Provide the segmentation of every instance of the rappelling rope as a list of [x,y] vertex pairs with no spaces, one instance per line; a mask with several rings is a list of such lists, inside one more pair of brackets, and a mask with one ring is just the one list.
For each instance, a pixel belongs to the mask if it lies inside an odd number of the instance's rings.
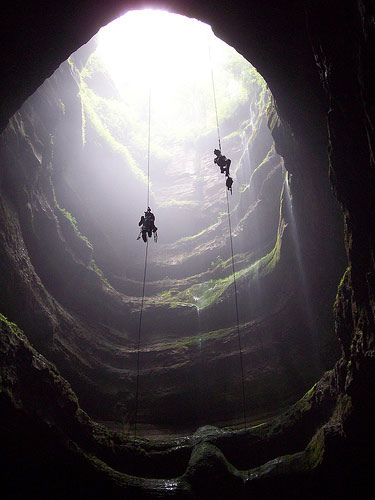
[[226,188],[227,211],[228,213],[228,219],[230,238],[231,254],[232,262],[233,280],[235,300],[237,330],[239,350],[241,375],[242,387],[243,411],[244,424],[245,430],[247,427],[246,405],[245,390],[244,375],[243,360],[241,340],[240,329],[238,302],[235,267],[234,260],[233,242],[231,222],[228,191]]
[[151,127],[151,88],[150,86],[149,92],[148,113],[148,146],[147,167],[147,207],[149,207],[150,203],[150,149]]
[[145,292],[146,272],[147,268],[148,246],[148,239],[146,243],[144,266],[143,283],[141,304],[139,320],[138,329],[137,357],[137,364],[136,369],[137,373],[136,378],[136,383],[135,406],[135,414],[134,433],[134,437],[136,437],[137,433],[138,412],[139,390],[139,383],[140,361],[140,346],[141,332],[143,311]]
[[[231,222],[228,192],[226,188],[227,209],[229,228],[231,251],[232,264],[233,278],[235,302],[236,313],[236,317],[238,340],[240,361],[240,365],[242,386],[243,414],[245,430],[247,427],[246,405],[245,390],[243,360],[241,340],[240,329],[238,305],[238,301],[236,281],[236,277],[234,259],[233,243]],[[212,88],[214,101],[216,121],[219,149],[221,152],[221,145],[219,124],[217,103],[212,60],[211,50],[209,40],[208,41],[208,46],[209,58],[211,73]]]
[[[140,362],[140,349],[141,335],[143,311],[145,295],[145,289],[147,265],[148,251],[148,237],[146,243],[144,264],[143,283],[142,292],[142,296],[139,320],[138,329],[137,355],[136,376],[135,410],[134,425],[134,436],[136,439],[137,433],[138,414],[139,394],[139,384]],[[148,110],[148,137],[147,160],[147,207],[149,207],[150,201],[150,149],[151,127],[151,88],[149,89]]]
[[217,106],[216,95],[214,77],[212,61],[211,49],[209,41],[208,42],[208,48],[210,65],[211,73],[211,78],[213,93],[215,111],[218,140],[219,149],[221,152],[221,147],[220,132],[219,128],[218,111]]

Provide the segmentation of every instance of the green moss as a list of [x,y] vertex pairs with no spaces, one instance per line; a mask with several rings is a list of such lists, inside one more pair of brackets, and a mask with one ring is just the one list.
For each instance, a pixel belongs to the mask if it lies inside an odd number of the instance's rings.
[[98,135],[104,142],[108,146],[110,150],[121,157],[125,164],[135,175],[138,179],[145,183],[147,182],[147,176],[139,167],[127,147],[119,141],[115,139],[101,118],[101,114],[97,110],[98,106],[98,101],[104,101],[95,95],[93,91],[89,89],[85,83],[82,83],[80,93],[83,104],[86,122],[87,122],[87,117]]
[[228,336],[236,330],[232,328],[225,328],[223,329],[215,330],[207,332],[200,333],[196,335],[182,338],[176,341],[168,343],[164,342],[160,344],[153,346],[154,351],[158,352],[162,351],[171,350],[176,351],[174,350],[182,349],[186,347],[190,347],[196,345],[201,345],[208,342],[214,342],[218,340],[222,339]]
[[333,418],[340,421],[346,420],[353,410],[352,400],[350,396],[344,394],[340,396],[334,413]]
[[325,439],[324,428],[320,428],[314,436],[307,447],[306,451],[308,462],[311,468],[314,469],[318,467],[322,464],[324,456],[325,444]]
[[279,233],[275,245],[271,252],[262,258],[259,263],[259,275],[263,276],[267,275],[274,271],[275,268],[280,259],[281,243],[281,239]]
[[0,322],[5,324],[6,326],[10,328],[14,335],[15,335],[28,345],[29,345],[29,342],[27,338],[22,329],[20,329],[16,323],[9,321],[1,312],[0,314]]
[[240,138],[241,136],[240,132],[238,131],[234,131],[232,132],[224,137],[223,136],[223,141],[227,141],[234,140],[236,138]]
[[161,208],[172,207],[180,207],[189,206],[193,207],[198,206],[201,204],[197,201],[185,200],[183,200],[170,199],[163,202],[159,203],[159,207]]
[[[109,149],[113,153],[121,158],[127,168],[140,180],[145,183],[147,180],[147,176],[139,166],[133,155],[125,144],[125,140],[130,129],[134,132],[134,122],[143,132],[144,124],[139,124],[135,118],[131,116],[130,110],[126,108],[123,102],[112,98],[105,98],[98,95],[89,87],[90,80],[94,74],[101,73],[107,76],[106,71],[101,63],[100,59],[95,52],[89,57],[85,67],[80,72],[74,68],[74,63],[70,60],[68,61],[71,67],[78,79],[79,90],[82,106],[82,144],[86,145],[87,127],[92,126],[96,133]],[[132,133],[129,141],[138,152],[142,153],[145,147],[144,134],[137,136]],[[158,151],[157,158],[165,157],[165,151]]]
[[[81,99],[81,134],[82,146],[83,148],[86,142],[85,127],[85,116],[82,101]],[[82,81],[80,73],[76,69],[73,62],[72,57],[69,57],[67,61],[73,74],[74,74],[75,79],[79,81],[78,82],[79,86],[81,86]]]
[[0,321],[4,323],[8,326],[20,332],[21,332],[20,328],[18,327],[16,323],[9,321],[1,312],[0,315]]
[[[132,95],[118,95],[114,84],[111,83],[111,77],[108,72],[100,57],[94,52],[90,56],[85,66],[79,73],[80,94],[83,105],[86,128],[91,123],[98,134],[116,154],[120,154],[131,171],[142,179],[143,170],[138,165],[147,156],[147,121],[145,117],[146,107],[145,102],[139,101],[139,95],[134,100]],[[159,137],[158,126],[154,126],[151,146],[151,155],[154,162],[165,162],[171,159],[171,152],[165,139]],[[110,96],[99,95],[92,87],[96,79],[102,76],[111,88]]]
[[201,236],[209,230],[209,228],[206,228],[194,235],[183,237],[178,240],[176,244],[177,245],[181,244],[182,243],[191,241]]
[[[223,294],[233,285],[234,277],[232,271],[232,259],[230,258],[224,261],[219,256],[216,262],[211,262],[210,271],[223,275],[223,271],[229,270],[229,275],[222,277],[208,280],[194,284],[182,291],[170,290],[158,296],[163,304],[168,304],[172,308],[182,304],[187,304],[196,306],[200,310],[205,309],[218,301]],[[236,271],[235,275],[237,281],[245,280],[250,287],[251,281],[262,278],[273,273],[280,260],[281,251],[283,222],[282,213],[282,199],[283,193],[281,192],[280,201],[279,227],[275,244],[271,251],[259,259],[247,265],[243,265],[246,258],[244,255],[235,255]],[[179,240],[186,241],[193,239],[204,233],[207,229],[196,235]],[[242,268],[238,270],[238,262],[241,261]],[[250,255],[246,259],[251,259]]]
[[102,271],[97,265],[94,259],[91,259],[89,266],[89,269],[93,270],[106,284],[108,286],[110,286]]
[[203,309],[211,305],[219,299],[219,298],[228,287],[230,285],[229,281],[231,277],[228,277],[223,279],[211,280],[198,284],[194,285],[186,290],[179,294],[179,299],[185,302],[195,304],[199,309]]
[[87,237],[82,234],[79,230],[77,221],[73,215],[69,211],[64,208],[60,207],[58,202],[56,196],[52,180],[50,180],[53,197],[54,202],[55,206],[55,211],[57,215],[55,215],[57,222],[63,225],[62,217],[70,223],[71,228],[74,233],[76,237],[83,241],[89,250],[91,250],[91,254],[93,251],[93,246]]
[[[216,260],[211,262],[210,266],[210,270],[216,273],[220,271],[226,270],[230,265],[231,268],[232,264],[232,259],[231,257],[227,258],[229,259],[223,260],[221,256],[218,256]],[[236,258],[237,262],[245,257],[244,255],[238,256],[240,255],[236,255]]]
[[68,63],[72,71],[74,71],[74,66],[71,55],[67,60]]
[[70,212],[63,208],[57,205],[57,207],[62,213],[71,223],[76,230],[78,230],[77,224],[77,220],[75,218]]
[[92,251],[93,247],[91,243],[87,237],[83,235],[82,234],[78,229],[78,226],[77,221],[73,215],[68,211],[66,209],[62,208],[58,205],[57,201],[55,199],[56,205],[56,207],[61,213],[71,224],[78,238],[82,239]]
[[227,212],[220,212],[218,215],[216,222],[214,223],[209,227],[205,228],[197,234],[180,238],[176,243],[176,245],[179,245],[184,243],[189,242],[201,236],[206,233],[210,230],[215,230],[222,222],[223,218],[227,216]]
[[[263,160],[254,170],[251,177],[253,177],[254,173],[260,169],[267,163],[269,162],[271,158],[274,154],[275,153],[274,144],[273,144],[268,152],[266,156]],[[251,180],[250,181],[251,183]]]
[[[172,291],[174,290],[165,291],[158,296],[163,303],[168,303],[171,308],[185,304],[194,305],[200,310],[204,309],[217,302],[227,289],[233,285],[233,273],[231,272],[225,277],[216,279],[212,279],[199,283],[193,285],[182,291]],[[273,250],[263,257],[255,262],[236,271],[236,280],[240,281],[245,279],[248,282],[271,273],[274,269],[280,257],[280,240],[278,239]],[[218,257],[217,263],[211,262],[212,269],[217,271],[221,270],[232,269],[232,259],[230,258],[224,261]],[[240,260],[244,257],[235,255],[235,260]]]
[[[266,156],[259,165],[255,168],[251,174],[249,181],[247,184],[242,184],[239,191],[243,192],[250,188],[254,181],[254,178],[265,165],[268,164],[274,154],[275,154],[274,145],[272,145]],[[247,149],[248,148],[245,148],[240,160],[241,161]],[[251,137],[249,140],[250,141]]]
[[82,148],[85,146],[86,142],[86,116],[85,114],[83,102],[81,100],[81,134],[82,144]]
[[[85,113],[87,121],[91,119],[88,114],[93,111],[100,117],[102,124],[116,141],[126,146],[134,153],[133,148],[144,151],[147,134],[145,117],[146,115],[147,99],[143,100],[139,93],[133,95],[130,86],[126,94],[122,95],[120,90],[116,96],[116,90],[111,98],[99,96],[97,92],[92,91],[99,77],[107,81],[109,86],[111,78],[97,51],[90,55],[80,74],[81,96],[85,106]],[[209,135],[216,130],[216,120],[214,107],[205,105],[213,99],[211,86],[204,79],[191,86],[186,82],[186,87],[182,84],[175,94],[170,95],[175,119],[165,121],[163,114],[158,113],[158,102],[154,103],[154,109],[153,118],[155,122],[152,144],[153,153],[163,159],[166,155],[170,157],[171,146],[177,141],[192,140],[198,136]],[[251,65],[239,54],[230,47],[220,46],[220,57],[214,71],[222,78],[217,78],[215,83],[217,104],[221,123],[229,120],[236,114],[237,110],[247,104],[250,99],[255,100],[257,107],[262,105],[267,91],[267,87],[263,79]],[[205,119],[195,121],[193,112],[190,119],[184,120],[181,112],[186,106],[186,102],[192,102],[192,111],[196,106],[205,108]],[[69,60],[73,70],[73,62]]]
[[335,307],[338,305],[339,301],[339,296],[340,292],[344,285],[344,283],[348,276],[350,272],[350,267],[348,266],[345,271],[342,277],[338,286],[336,297],[335,299],[334,306]]

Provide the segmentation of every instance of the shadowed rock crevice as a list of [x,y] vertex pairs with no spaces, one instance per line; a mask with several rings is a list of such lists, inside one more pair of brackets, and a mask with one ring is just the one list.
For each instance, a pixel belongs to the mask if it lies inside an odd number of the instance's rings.
[[[266,167],[255,171],[252,181],[261,200],[273,199],[273,229],[257,234],[261,249],[252,248],[251,204],[238,204],[235,236],[247,235],[238,253],[239,295],[243,317],[246,399],[252,422],[239,430],[220,429],[206,424],[240,423],[241,398],[234,393],[235,355],[233,324],[228,318],[231,285],[224,280],[228,274],[228,240],[216,241],[207,233],[182,243],[181,251],[172,241],[165,244],[166,255],[155,258],[144,322],[149,334],[142,352],[149,366],[140,371],[145,400],[141,412],[141,423],[150,431],[164,424],[175,432],[206,426],[184,437],[154,440],[136,439],[93,422],[80,406],[95,418],[131,429],[135,350],[140,301],[138,272],[122,275],[115,260],[105,266],[104,250],[108,242],[93,225],[90,229],[97,239],[86,237],[91,226],[80,211],[64,205],[64,183],[57,187],[71,163],[63,167],[63,149],[77,151],[82,143],[82,108],[79,73],[87,63],[92,47],[64,65],[20,108],[46,77],[117,13],[129,5],[123,2],[76,3],[74,10],[52,4],[15,14],[10,10],[1,34],[10,49],[4,55],[1,95],[2,103],[0,230],[1,312],[24,329],[24,333],[1,317],[1,435],[6,457],[3,482],[7,499],[20,497],[27,483],[29,498],[89,498],[100,493],[117,499],[127,494],[134,498],[228,498],[228,490],[233,498],[319,498],[368,497],[370,489],[373,440],[371,404],[373,397],[374,255],[373,111],[371,101],[374,28],[374,2],[277,2],[252,1],[250,5],[219,9],[210,2],[174,4],[172,9],[210,22],[216,31],[258,68],[274,96],[266,117],[276,145],[261,153],[256,147],[250,152],[257,164],[267,157]],[[331,310],[339,277],[348,265],[334,304],[336,334],[342,348],[342,358],[333,366],[338,354],[332,338]],[[340,215],[331,194],[327,170],[344,217],[344,240],[348,262],[341,255],[342,235]],[[214,300],[201,283],[219,282]],[[203,306],[198,319],[197,308],[190,295],[195,291]],[[153,328],[155,317],[169,326],[165,329]],[[182,408],[185,424],[169,409]],[[220,371],[232,375],[233,381],[216,376]],[[197,268],[189,276],[185,272],[194,261]],[[60,128],[70,117],[72,130]],[[211,258],[220,249],[222,261]],[[193,389],[201,383],[202,397]],[[315,382],[326,368],[332,369]],[[232,153],[239,147],[235,138]],[[295,402],[312,384],[313,388]]]

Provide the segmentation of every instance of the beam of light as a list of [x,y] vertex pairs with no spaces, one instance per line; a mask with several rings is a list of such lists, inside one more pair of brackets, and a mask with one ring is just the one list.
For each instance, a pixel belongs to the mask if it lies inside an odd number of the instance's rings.
[[213,37],[211,28],[204,23],[181,16],[158,10],[142,10],[130,12],[100,30],[98,50],[119,89],[132,83],[137,88],[150,86],[167,95],[169,89],[178,82],[199,80],[204,73],[207,65],[207,55],[201,46],[207,46],[207,38],[210,33]]
[[[211,74],[212,67],[215,80],[215,94],[218,104],[219,120],[223,137],[228,134],[233,116],[247,117],[250,94],[254,92],[255,70],[237,51],[215,36],[210,26],[194,19],[158,10],[141,10],[129,12],[101,29],[97,37],[97,47],[86,67],[87,86],[93,85],[89,104],[98,114],[102,113],[103,126],[118,143],[122,142],[140,169],[146,172],[149,113],[149,93],[151,89],[151,137],[150,146],[151,168],[151,205],[162,210],[158,212],[158,221],[163,228],[169,226],[177,229],[168,232],[169,240],[200,232],[202,218],[197,210],[206,195],[212,196],[212,192],[222,192],[222,180],[206,159],[205,146],[197,145],[197,138],[216,137],[216,119]],[[125,179],[127,165],[125,160],[124,165],[109,182],[121,186]],[[135,193],[128,191],[132,206],[143,208],[143,200]],[[180,213],[187,219],[184,225],[175,225],[175,213]],[[207,211],[217,212],[217,207],[212,206]],[[122,213],[127,213],[121,198]],[[110,79],[115,87],[107,83]],[[100,87],[103,83],[103,95]],[[97,76],[91,77],[97,71]]]
[[[218,76],[228,58],[228,51],[235,51],[214,35],[210,26],[199,21],[163,11],[147,10],[131,11],[100,30],[97,53],[106,67],[123,99],[130,103],[135,112],[143,107],[151,87],[153,120],[159,133],[162,129],[165,136],[173,133],[182,136],[187,129],[192,130],[194,123],[202,128],[195,129],[194,133],[201,133],[204,128],[210,128],[214,124],[210,79],[210,63],[208,53],[208,43],[212,48],[212,63]],[[227,101],[238,99],[242,87],[235,78],[229,78],[226,72],[225,89],[221,88]]]

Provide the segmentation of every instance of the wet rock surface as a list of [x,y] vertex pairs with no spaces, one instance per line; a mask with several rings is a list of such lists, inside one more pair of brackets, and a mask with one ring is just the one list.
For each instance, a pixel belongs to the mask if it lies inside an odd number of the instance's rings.
[[[129,234],[136,215],[118,218],[118,213],[126,212],[126,193],[119,192],[118,200],[102,196],[95,186],[95,176],[103,180],[103,168],[117,155],[104,143],[89,114],[82,118],[83,100],[80,91],[81,77],[79,71],[96,45],[91,42],[56,71],[10,121],[2,136],[2,160],[4,168],[4,229],[10,220],[17,225],[19,246],[4,245],[4,263],[25,253],[24,269],[17,268],[13,281],[5,279],[15,265],[4,266],[4,281],[13,284],[19,279],[25,293],[34,298],[36,287],[23,278],[26,272],[39,282],[40,302],[46,321],[36,328],[34,300],[18,315],[19,304],[7,290],[4,294],[3,312],[26,330],[35,347],[57,364],[63,375],[69,379],[83,406],[93,416],[129,433],[134,423],[136,373],[141,284],[142,252],[129,257],[122,276],[113,270],[121,267],[116,255],[119,235],[125,241],[120,253],[126,256],[131,243],[121,236]],[[275,151],[264,112],[267,102],[265,86],[255,85],[251,100],[236,119],[246,131],[236,131],[223,140],[236,168],[237,187],[231,199],[238,296],[243,353],[246,411],[249,418],[258,420],[297,400],[338,357],[329,316],[341,265],[334,251],[343,251],[339,243],[325,238],[325,230],[340,230],[340,218],[327,206],[326,222],[320,224],[313,193],[303,199],[302,233],[298,234],[294,212],[298,213],[298,206],[291,194],[282,159]],[[170,180],[183,197],[200,190],[204,217],[197,216],[196,236],[179,239],[172,243],[160,243],[152,249],[142,321],[139,421],[145,432],[152,434],[188,432],[207,422],[224,425],[242,420],[243,404],[229,237],[227,219],[216,212],[225,208],[208,149],[214,138],[202,138],[194,149],[199,175],[203,175],[205,182],[185,186],[187,164],[166,163]],[[288,148],[292,133],[287,129],[278,143],[288,163],[295,165],[306,152],[297,145]],[[268,120],[273,131],[283,128],[272,105]],[[141,189],[140,182],[128,170],[125,176],[131,189]],[[161,184],[161,200],[169,201],[168,186]],[[173,209],[174,217],[183,219],[185,209],[177,206]],[[185,158],[194,145],[188,143],[177,158]],[[304,231],[309,236],[303,247],[297,250],[298,238],[304,239]],[[303,270],[313,266],[314,274],[308,277]],[[314,247],[313,256],[308,255],[309,245]],[[180,408],[184,416],[182,420],[176,408]],[[326,184],[321,189],[328,196]],[[319,293],[316,299],[309,290]],[[299,254],[306,256],[303,263]]]
[[[128,438],[93,422],[79,407],[77,399],[69,385],[59,374],[55,367],[32,348],[22,332],[3,318],[1,322],[2,387],[1,396],[1,427],[11,430],[3,440],[7,461],[3,471],[8,498],[15,498],[24,491],[24,485],[17,484],[15,474],[22,476],[29,486],[28,494],[33,498],[47,498],[56,493],[63,498],[79,494],[85,497],[102,492],[117,498],[125,492],[135,498],[208,498],[213,495],[225,499],[230,492],[239,499],[255,491],[270,498],[280,490],[285,496],[291,487],[300,494],[310,491],[317,493],[317,486],[313,487],[314,470],[322,466],[325,457],[342,438],[342,416],[350,410],[349,401],[340,401],[340,394],[334,392],[334,381],[339,369],[329,373],[299,402],[278,418],[258,426],[239,431],[228,431],[209,426],[198,429],[194,435],[174,439],[154,441]],[[24,460],[32,454],[33,461]]]
[[[330,176],[345,217],[345,241],[349,267],[335,302],[336,329],[343,346],[343,358],[297,403],[280,416],[260,426],[222,433],[206,431],[191,437],[157,442],[129,439],[92,422],[80,408],[76,396],[54,366],[30,346],[24,335],[2,318],[1,323],[1,433],[7,465],[2,469],[5,498],[19,498],[27,482],[28,498],[91,498],[100,493],[117,499],[127,494],[133,498],[187,498],[222,497],[229,485],[233,499],[257,495],[261,498],[342,498],[346,496],[368,497],[371,479],[373,436],[370,407],[373,396],[374,271],[373,180],[373,110],[368,102],[374,82],[370,66],[374,44],[373,2],[304,2],[298,6],[289,2],[253,2],[252,15],[231,7],[225,17],[210,10],[211,3],[185,6],[185,11],[212,22],[218,32],[248,57],[264,75],[275,97],[280,122],[274,114],[270,124],[287,170],[293,174],[290,184],[299,224],[307,239],[301,253],[310,270],[307,279],[311,285],[318,276],[316,263],[332,241],[328,223],[318,253],[311,243],[322,231],[306,216],[314,207],[331,205],[325,188],[326,150],[328,143]],[[2,148],[22,157],[23,178],[30,181],[17,187],[16,170],[1,168],[1,298],[4,313],[21,324],[28,338],[73,381],[77,373],[85,374],[80,384],[89,386],[90,376],[101,368],[93,355],[87,367],[87,355],[93,335],[108,336],[108,327],[97,327],[104,320],[111,323],[111,336],[117,328],[116,342],[119,347],[126,322],[121,311],[135,309],[133,301],[128,302],[88,266],[91,249],[58,225],[49,180],[42,163],[48,164],[48,134],[35,138],[24,117],[17,115],[2,138]],[[66,8],[51,3],[41,16],[36,6],[32,23],[27,15],[10,17],[1,33],[12,49],[6,56],[2,93],[5,104],[2,119],[3,124],[53,69],[124,5],[120,2],[110,2],[92,11],[80,28],[78,22],[88,14],[83,3],[73,24]],[[67,290],[42,275],[50,251],[57,251],[68,280]],[[76,297],[75,276],[81,272],[87,285],[87,295]],[[52,35],[56,26],[66,27],[66,45]],[[28,147],[18,147],[21,129]],[[39,240],[31,230],[35,221],[39,229]],[[303,161],[307,150],[313,161],[308,165]],[[18,88],[14,84],[21,73],[25,76]],[[53,232],[56,238],[48,240],[42,236]],[[87,317],[96,318],[88,330]],[[328,114],[328,140],[324,115]],[[319,303],[318,291],[311,298]]]

